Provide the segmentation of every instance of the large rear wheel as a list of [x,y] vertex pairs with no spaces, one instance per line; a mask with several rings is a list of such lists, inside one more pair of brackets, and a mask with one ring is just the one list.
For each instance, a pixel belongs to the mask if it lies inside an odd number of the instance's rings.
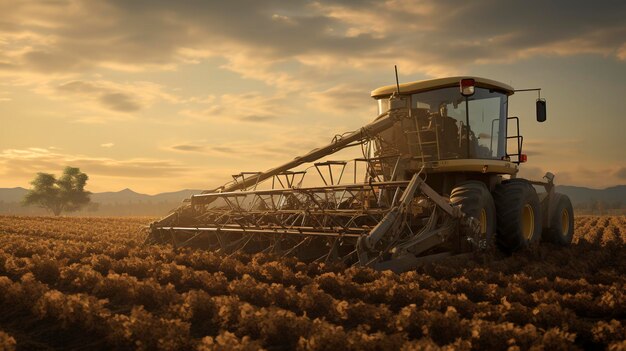
[[543,237],[545,241],[564,246],[569,245],[572,241],[574,230],[574,216],[572,204],[568,196],[556,192],[552,201],[553,205],[551,208],[550,221],[549,227],[544,229]]
[[484,183],[477,181],[468,181],[459,184],[452,190],[450,200],[452,205],[459,205],[463,213],[476,219],[480,225],[480,235],[475,244],[480,249],[484,250],[492,246],[496,227],[496,211],[493,198]]
[[504,181],[496,186],[493,194],[496,208],[497,218],[497,227],[496,242],[501,249],[506,252],[511,252],[530,247],[536,246],[541,241],[542,223],[542,217],[539,199],[535,190],[529,182],[523,179],[513,179]]

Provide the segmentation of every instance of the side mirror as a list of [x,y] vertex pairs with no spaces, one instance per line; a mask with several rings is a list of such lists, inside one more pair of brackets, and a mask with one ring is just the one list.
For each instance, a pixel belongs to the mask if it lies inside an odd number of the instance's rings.
[[546,103],[545,99],[537,99],[536,104],[536,117],[538,122],[545,122],[546,120]]

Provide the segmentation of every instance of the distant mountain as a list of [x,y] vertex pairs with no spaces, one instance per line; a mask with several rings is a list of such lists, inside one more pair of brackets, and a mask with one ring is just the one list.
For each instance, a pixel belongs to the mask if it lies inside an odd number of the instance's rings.
[[556,191],[568,195],[574,205],[578,204],[587,203],[594,201],[600,201],[611,204],[620,201],[626,206],[626,185],[620,185],[602,189],[594,189],[583,187],[560,185],[562,186],[556,186]]
[[20,187],[17,187],[13,188],[0,188],[0,201],[7,202],[5,203],[21,202],[28,190]]
[[[178,207],[182,201],[202,192],[202,190],[192,189],[187,189],[174,192],[169,192],[152,195],[138,193],[127,188],[116,192],[104,192],[92,194],[92,202],[98,204],[75,214],[77,215],[122,216],[132,216],[136,215],[147,216],[161,216]],[[567,195],[571,198],[573,205],[586,207],[595,201],[603,202],[608,205],[620,204],[619,208],[626,206],[626,184],[602,189],[594,189],[583,187],[561,185],[556,187],[556,191]],[[45,210],[35,207],[22,207],[21,202],[28,189],[17,187],[15,188],[0,188],[0,213],[11,214],[42,215],[46,213]]]
[[[78,212],[70,213],[70,215],[87,216],[159,216],[165,215],[182,204],[183,200],[190,198],[192,195],[201,193],[202,190],[187,189],[174,192],[169,192],[152,195],[138,193],[127,188],[120,191],[114,192],[109,192],[93,193],[91,197],[93,205],[87,207]],[[0,214],[27,215],[45,215],[49,213],[46,210],[35,206],[22,206],[21,202],[28,190],[20,187],[15,188],[0,188]]]
[[185,199],[187,199],[196,194],[200,194],[203,190],[193,189],[186,189],[174,192],[169,192],[157,194],[151,197],[156,200],[170,202],[170,201],[181,202]]
[[[174,192],[169,192],[152,195],[138,193],[130,189],[127,188],[120,191],[114,192],[109,192],[93,193],[91,197],[93,202],[103,204],[126,203],[155,202],[182,202],[183,200],[191,197],[191,195],[202,193],[202,190],[186,189]],[[0,201],[7,203],[16,203],[21,202],[28,190],[20,187],[14,188],[0,188]]]
[[109,192],[93,193],[91,197],[93,202],[102,203],[115,203],[138,202],[145,201],[151,198],[152,196],[135,192],[132,190],[127,188],[120,191],[114,192]]

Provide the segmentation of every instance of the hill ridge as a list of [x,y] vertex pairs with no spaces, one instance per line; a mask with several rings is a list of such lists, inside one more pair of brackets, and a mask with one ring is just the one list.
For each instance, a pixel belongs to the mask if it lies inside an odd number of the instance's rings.
[[[188,198],[192,195],[201,193],[204,190],[198,189],[184,189],[176,191],[171,191],[154,194],[148,194],[137,192],[129,188],[125,188],[117,191],[112,191],[96,192],[92,193],[92,201],[97,202],[123,202],[146,201],[150,200],[155,201],[181,201]],[[564,185],[556,185],[556,191],[567,194],[575,204],[592,200],[609,202],[622,201],[626,202],[626,185],[617,185],[601,189],[591,188],[582,186]],[[15,202],[20,202],[28,190],[22,187],[14,187],[10,188],[0,188],[0,200],[6,203]]]

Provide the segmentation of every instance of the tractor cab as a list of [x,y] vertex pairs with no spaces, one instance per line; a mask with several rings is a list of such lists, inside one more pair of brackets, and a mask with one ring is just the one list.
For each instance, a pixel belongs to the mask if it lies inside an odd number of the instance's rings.
[[390,97],[395,93],[400,100],[400,107],[408,110],[409,117],[400,120],[392,127],[380,134],[376,144],[377,157],[395,154],[401,155],[406,159],[410,159],[411,168],[419,169],[423,165],[432,171],[451,171],[448,166],[475,165],[477,171],[484,171],[484,166],[498,173],[515,174],[517,170],[518,157],[511,162],[511,154],[507,153],[507,140],[517,138],[519,147],[513,155],[519,155],[521,147],[521,136],[517,135],[507,139],[507,115],[508,97],[514,93],[514,89],[506,84],[482,78],[449,77],[441,79],[436,79],[382,87],[373,91],[370,95],[377,100],[379,115],[390,109]]

